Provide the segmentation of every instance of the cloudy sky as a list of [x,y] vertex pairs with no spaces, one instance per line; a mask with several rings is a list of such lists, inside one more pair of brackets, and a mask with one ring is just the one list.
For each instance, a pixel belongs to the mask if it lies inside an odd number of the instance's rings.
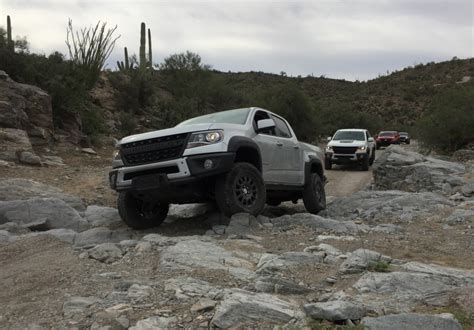
[[123,47],[127,46],[130,53],[138,53],[139,45],[140,22],[145,21],[152,32],[153,54],[154,62],[160,62],[169,54],[189,50],[199,53],[205,62],[222,71],[260,71],[276,73],[284,71],[289,75],[312,75],[353,80],[367,80],[390,71],[419,63],[448,60],[455,56],[465,58],[474,56],[473,0],[320,0],[308,1],[300,0],[262,1],[228,0],[203,1],[119,0],[0,0],[1,25],[6,26],[6,15],[11,15],[14,35],[27,36],[33,52],[48,54],[55,49],[67,53],[65,42],[67,20],[71,18],[75,27],[81,27],[105,20],[111,26],[118,25],[117,31],[121,36],[109,61],[109,68],[115,68],[114,62],[123,57]]

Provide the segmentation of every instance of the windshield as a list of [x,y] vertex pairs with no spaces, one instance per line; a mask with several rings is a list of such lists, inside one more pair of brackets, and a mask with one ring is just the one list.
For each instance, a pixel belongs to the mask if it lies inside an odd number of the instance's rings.
[[408,133],[406,132],[400,132],[399,135],[404,136],[408,136]]
[[380,131],[379,136],[391,136],[396,135],[396,132],[394,131],[387,131],[383,132],[381,132]]
[[365,141],[365,136],[364,132],[360,131],[339,131],[334,135],[333,140],[352,140]]
[[238,124],[242,125],[245,124],[250,110],[249,108],[241,108],[243,109],[238,109],[219,112],[214,113],[193,118],[185,121],[177,125],[178,126],[190,125],[197,124],[227,123],[228,124]]

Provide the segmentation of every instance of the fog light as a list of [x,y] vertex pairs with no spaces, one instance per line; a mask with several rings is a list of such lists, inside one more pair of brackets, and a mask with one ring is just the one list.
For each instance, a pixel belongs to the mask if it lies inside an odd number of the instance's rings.
[[204,162],[204,168],[207,170],[211,169],[213,166],[213,161],[210,159],[206,159]]

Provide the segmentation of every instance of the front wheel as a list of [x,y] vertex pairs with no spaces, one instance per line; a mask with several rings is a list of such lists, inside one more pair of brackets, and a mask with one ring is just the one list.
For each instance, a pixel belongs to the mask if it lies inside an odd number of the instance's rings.
[[365,158],[362,160],[361,167],[362,171],[367,171],[369,170],[370,162],[370,161],[368,153]]
[[326,197],[325,192],[324,185],[320,176],[316,173],[312,173],[309,181],[306,185],[303,191],[303,200],[305,207],[307,211],[313,214],[317,214],[322,210],[326,208]]
[[373,148],[369,163],[370,166],[373,165],[373,164],[375,160],[375,148]]
[[216,196],[216,202],[221,212],[228,216],[242,212],[258,215],[263,211],[266,200],[266,191],[264,182],[261,173],[252,165],[248,163],[235,163],[230,171],[224,174],[217,179],[215,188]]
[[130,227],[134,229],[146,229],[159,226],[166,218],[169,210],[169,204],[165,203],[158,203],[146,201],[137,198],[130,192],[120,192],[118,199],[118,212],[123,221]]
[[327,170],[331,170],[332,168],[332,163],[331,159],[325,158],[325,169]]

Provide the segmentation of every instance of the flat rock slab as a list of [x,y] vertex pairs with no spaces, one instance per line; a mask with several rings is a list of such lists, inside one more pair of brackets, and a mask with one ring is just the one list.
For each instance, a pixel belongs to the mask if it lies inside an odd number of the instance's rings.
[[90,205],[92,206],[88,206],[85,212],[85,219],[90,223],[92,227],[105,227],[114,228],[118,227],[123,224],[123,223],[118,213],[118,210],[114,208],[94,205]]
[[31,227],[40,230],[57,229],[62,228],[71,229],[79,232],[88,228],[88,223],[80,216],[76,210],[60,199],[54,198],[35,198],[26,200],[6,201],[0,202],[0,223],[13,222],[21,225],[25,227]]
[[261,274],[264,273],[270,273],[281,270],[285,270],[292,267],[311,265],[322,263],[324,258],[325,254],[324,252],[313,253],[307,252],[286,252],[280,255],[270,254],[265,254],[261,257],[257,266],[257,273]]
[[236,326],[260,326],[273,324],[274,325],[282,325],[294,320],[299,320],[304,318],[304,314],[298,310],[294,305],[275,296],[263,293],[254,293],[237,289],[232,289],[227,292],[222,302],[217,308],[216,312],[211,322],[212,326],[220,328],[228,328]]
[[362,272],[366,270],[371,266],[378,262],[390,263],[392,259],[377,252],[366,249],[358,249],[350,254],[349,258],[344,261],[339,268],[339,272],[345,274],[351,274],[358,273]]
[[89,250],[88,249],[88,254],[89,258],[91,258],[101,262],[109,264],[119,260],[123,257],[123,253],[119,247],[113,243],[102,243]]
[[130,327],[129,329],[132,330],[147,330],[166,329],[170,329],[174,327],[172,326],[176,323],[177,319],[176,317],[164,317],[154,316],[149,318],[138,321],[135,326]]
[[66,194],[60,189],[55,187],[31,180],[18,178],[0,180],[0,201],[24,200],[34,198],[55,198],[60,199],[70,206],[79,211],[84,211],[85,207],[81,199],[77,197]]
[[276,218],[271,219],[271,222],[275,228],[284,229],[292,228],[296,225],[306,226],[318,232],[331,232],[341,234],[355,234],[361,231],[367,231],[369,228],[363,225],[358,225],[351,221],[340,221],[306,213],[300,213],[292,215],[286,215]]
[[78,233],[75,238],[74,245],[80,247],[84,247],[91,246],[103,243],[117,243],[121,241],[127,240],[131,240],[137,238],[138,234],[132,230],[128,229],[124,229],[112,230],[108,228],[104,227],[95,227],[82,232]]
[[352,320],[358,320],[363,318],[366,313],[366,309],[360,304],[337,300],[337,301],[322,302],[304,305],[304,309],[307,315],[314,319],[319,320],[339,321]]
[[462,330],[461,326],[457,320],[450,318],[446,318],[435,315],[429,315],[410,313],[404,314],[382,316],[374,318],[365,318],[362,322],[364,329],[373,330],[397,330],[401,329],[408,330],[418,330],[422,329],[439,330]]
[[165,291],[174,291],[176,298],[181,299],[188,299],[192,297],[207,297],[211,299],[215,299],[221,294],[223,290],[219,288],[214,286],[207,282],[189,277],[179,277],[170,279],[165,282]]
[[251,255],[241,251],[237,254],[224,248],[213,241],[204,241],[197,239],[191,239],[178,242],[176,245],[170,246],[163,250],[161,254],[161,263],[163,266],[177,269],[185,269],[202,268],[218,270],[225,270],[235,277],[241,279],[249,279],[255,276],[254,272],[255,264],[251,261],[252,257]]

